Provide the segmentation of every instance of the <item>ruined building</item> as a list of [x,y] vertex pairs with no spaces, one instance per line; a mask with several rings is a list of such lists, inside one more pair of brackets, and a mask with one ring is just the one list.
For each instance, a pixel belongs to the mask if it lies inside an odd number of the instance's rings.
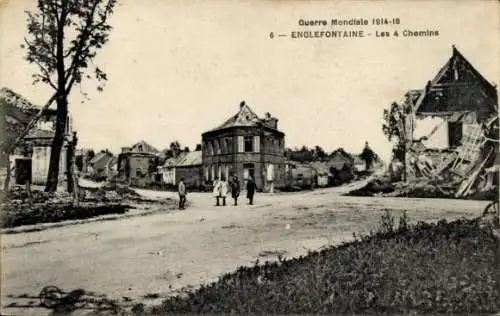
[[436,180],[446,179],[450,183],[457,183],[456,196],[464,196],[475,190],[479,190],[478,186],[491,186],[497,184],[497,176],[485,174],[484,170],[493,164],[498,154],[498,101],[497,88],[480,74],[453,45],[452,55],[448,61],[422,90],[412,90],[406,93],[403,104],[403,115],[400,128],[405,142],[405,172],[407,181],[422,178]]
[[[47,180],[52,144],[55,133],[56,114],[56,110],[51,108],[44,110],[42,117],[38,120],[36,125],[31,129],[18,145],[13,152],[8,152],[7,148],[14,143],[16,139],[28,125],[31,120],[36,117],[41,107],[33,104],[20,95],[5,87],[0,90],[0,179],[3,183],[6,177],[7,164],[10,164],[11,180],[10,184],[24,184],[25,179],[29,179],[32,184],[40,185],[44,185]],[[59,174],[60,182],[64,181],[68,157],[67,147],[74,136],[72,128],[72,121],[71,116],[68,116],[64,138],[64,143],[61,150]]]
[[284,186],[285,180],[285,174],[284,133],[278,130],[278,119],[273,117],[268,112],[264,118],[259,118],[244,101],[239,104],[238,112],[221,125],[216,128],[202,134],[202,160],[204,177],[206,182],[210,183],[215,177],[227,179],[235,175],[244,182],[250,176],[254,179],[258,188],[267,191],[271,191],[276,187]]

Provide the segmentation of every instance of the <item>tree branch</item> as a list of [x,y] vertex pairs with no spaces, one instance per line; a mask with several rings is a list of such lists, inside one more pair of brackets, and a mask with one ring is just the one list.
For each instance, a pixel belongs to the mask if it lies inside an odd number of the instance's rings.
[[[79,40],[75,47],[76,52],[74,56],[70,67],[66,70],[65,77],[65,81],[67,81],[71,75],[74,79],[75,69],[77,69],[77,64],[80,60],[86,41],[89,39],[94,15],[99,2],[99,1],[95,0],[91,11],[88,15],[83,30],[81,31],[82,35]],[[69,87],[70,89],[75,80],[71,80],[72,82]]]
[[[53,82],[50,77],[50,73],[46,67],[44,67],[42,63],[37,60],[37,58],[33,58],[32,62],[36,64],[40,69],[43,74],[42,78],[46,79],[46,81],[53,89],[57,90],[57,87]],[[28,46],[30,48],[35,47],[25,38],[24,37],[25,42]]]

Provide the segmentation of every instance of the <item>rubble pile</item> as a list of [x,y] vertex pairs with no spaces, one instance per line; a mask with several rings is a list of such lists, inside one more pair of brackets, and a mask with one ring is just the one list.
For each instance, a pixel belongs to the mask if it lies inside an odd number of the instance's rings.
[[455,148],[439,149],[428,149],[419,141],[413,142],[407,153],[405,170],[406,182],[394,182],[390,176],[373,179],[363,188],[353,191],[348,195],[363,196],[379,195],[399,197],[452,198],[490,200],[498,199],[498,117],[496,116],[479,125],[463,138],[462,145]]
[[429,150],[417,143],[410,149],[407,170],[407,179],[406,183],[398,186],[398,196],[425,197],[447,197],[461,198],[482,197],[490,200],[492,193],[498,190],[498,170],[494,170],[498,154],[498,117],[496,116],[482,124],[478,124],[473,130],[464,136],[462,145],[452,149],[440,150]]
[[348,195],[355,196],[373,196],[383,194],[388,194],[394,192],[395,188],[395,184],[391,183],[390,178],[386,177],[381,177],[379,178],[375,178],[371,180],[363,187],[359,189],[351,191]]
[[130,208],[128,204],[123,204],[121,199],[109,200],[97,200],[75,201],[74,196],[66,192],[59,192],[51,193],[40,191],[33,191],[28,195],[27,191],[22,188],[14,188],[8,192],[7,197],[0,206],[0,227],[5,228],[43,223],[56,222],[67,220],[83,219],[110,214],[122,214],[127,212]]

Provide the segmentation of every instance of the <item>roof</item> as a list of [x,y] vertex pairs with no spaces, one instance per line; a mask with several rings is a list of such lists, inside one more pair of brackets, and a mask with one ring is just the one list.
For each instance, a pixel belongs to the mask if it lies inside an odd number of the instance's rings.
[[437,113],[446,115],[456,111],[473,110],[477,110],[481,107],[487,107],[489,111],[496,111],[497,97],[496,87],[486,80],[453,45],[453,52],[446,64],[442,67],[434,78],[428,82],[423,95],[415,105],[416,114],[423,114],[428,113],[435,114]]
[[346,161],[351,162],[353,161],[353,159],[352,155],[348,153],[342,148],[338,148],[338,149],[334,151],[330,154],[328,158],[330,159],[336,156],[338,156],[344,158]]
[[154,147],[148,143],[143,140],[142,140],[135,144],[131,147],[131,151],[136,152],[142,152],[156,154],[160,152]]
[[[215,128],[208,131],[209,132],[235,127],[243,127],[262,126],[264,121],[263,119],[259,118],[255,112],[243,101],[240,104],[240,108],[238,112],[234,115],[228,119],[222,124]],[[277,130],[267,125],[264,125],[268,128]]]
[[316,161],[311,163],[311,167],[315,170],[317,174],[322,175],[328,175],[329,173],[329,169],[326,163],[324,162],[323,162]]
[[107,163],[108,166],[111,167],[112,167],[118,164],[118,157],[114,156],[112,156],[110,160]]
[[192,151],[194,152],[185,153],[182,157],[180,161],[178,161],[178,166],[188,166],[201,165],[202,163],[202,152],[200,151]]
[[165,167],[186,167],[190,166],[201,165],[202,163],[202,152],[200,151],[194,151],[192,152],[182,152],[179,156],[175,157],[168,158],[163,165]]
[[91,159],[89,163],[92,164],[98,164],[96,163],[103,164],[107,164],[110,159],[112,159],[113,156],[108,153],[104,152],[99,152]]
[[171,157],[165,160],[163,167],[172,167],[177,166],[180,161],[185,157],[183,156],[187,153],[182,152],[176,157]]

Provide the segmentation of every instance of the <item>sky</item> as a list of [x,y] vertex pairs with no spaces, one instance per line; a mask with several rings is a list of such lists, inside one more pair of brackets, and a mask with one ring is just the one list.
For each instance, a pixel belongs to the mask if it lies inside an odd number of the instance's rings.
[[[70,110],[79,138],[79,147],[99,150],[107,148],[118,154],[121,148],[143,140],[160,149],[168,147],[171,141],[177,140],[192,149],[200,142],[202,133],[220,124],[238,111],[240,101],[245,100],[260,117],[269,112],[279,119],[279,129],[286,133],[286,147],[314,146],[319,145],[329,152],[340,147],[358,154],[366,141],[385,159],[389,158],[391,146],[381,131],[383,109],[394,101],[400,101],[407,90],[424,88],[451,56],[453,43],[490,82],[498,83],[500,47],[499,42],[499,6],[497,1],[291,1],[269,0],[241,1],[217,0],[121,0],[109,22],[113,27],[110,40],[98,54],[96,61],[108,74],[109,80],[103,92],[97,92],[95,81],[86,81],[70,95]],[[38,70],[23,59],[25,52],[20,46],[27,32],[24,11],[34,9],[36,0],[0,0],[0,86],[7,86],[34,103],[43,105],[53,93],[44,85],[32,85],[31,75]],[[340,39],[293,39],[289,37],[291,31],[321,30],[321,27],[299,26],[298,20],[352,18],[400,18],[400,26],[369,25],[362,27],[344,26],[336,30],[363,30],[373,35],[368,37]],[[375,31],[428,30],[439,31],[438,37],[375,37]],[[269,38],[270,31],[288,36]],[[80,91],[88,93],[88,101]]]

